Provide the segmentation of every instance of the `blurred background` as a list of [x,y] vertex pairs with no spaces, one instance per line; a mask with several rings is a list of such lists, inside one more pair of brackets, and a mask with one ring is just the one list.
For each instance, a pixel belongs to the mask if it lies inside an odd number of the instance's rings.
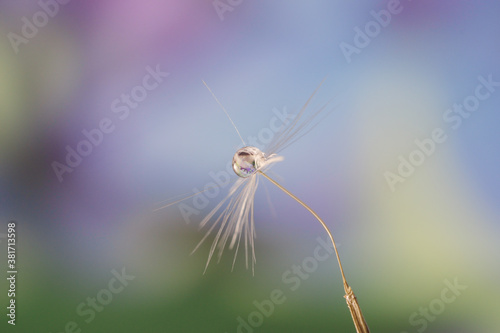
[[[498,332],[499,288],[500,146],[500,87],[495,82],[500,81],[499,1],[284,1],[209,0],[0,1],[0,265],[7,274],[7,222],[17,221],[17,258],[16,327],[6,322],[8,280],[0,279],[1,332],[355,332],[345,301],[339,269],[333,255],[323,262],[311,258],[327,234],[306,210],[263,178],[255,197],[256,273],[247,268],[241,251],[231,272],[234,251],[227,251],[218,265],[214,260],[203,274],[213,235],[193,255],[189,255],[204,235],[197,225],[224,197],[237,176],[225,170],[242,141],[201,80],[205,80],[227,110],[247,143],[254,137],[265,149],[278,115],[297,112],[325,76],[327,78],[307,111],[311,114],[330,99],[333,112],[316,117],[317,127],[281,152],[286,160],[273,166],[271,175],[322,215],[335,236],[347,277],[357,296],[372,332]],[[225,183],[220,189],[155,212],[151,209],[209,187],[216,177]],[[428,142],[436,128],[447,138],[425,156],[414,140]],[[280,303],[269,306],[273,290],[281,291]],[[473,111],[459,109],[464,100]]]

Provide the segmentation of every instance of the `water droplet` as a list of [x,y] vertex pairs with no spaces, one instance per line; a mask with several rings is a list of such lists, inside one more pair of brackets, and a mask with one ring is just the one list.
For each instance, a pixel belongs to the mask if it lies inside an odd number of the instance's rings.
[[234,155],[232,164],[234,172],[240,177],[246,178],[250,176],[256,172],[263,164],[265,160],[264,154],[258,148],[250,146],[239,149]]

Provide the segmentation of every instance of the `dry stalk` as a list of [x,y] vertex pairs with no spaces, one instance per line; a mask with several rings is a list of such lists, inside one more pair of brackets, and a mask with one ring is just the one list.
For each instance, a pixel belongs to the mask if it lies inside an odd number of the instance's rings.
[[313,210],[306,204],[278,183],[263,172],[259,170],[257,171],[270,181],[284,192],[295,200],[299,203],[311,213],[322,225],[328,234],[333,244],[337,259],[340,269],[343,281],[344,289],[346,293],[344,297],[352,317],[354,325],[358,333],[369,333],[369,329],[367,324],[364,318],[360,307],[356,297],[352,289],[348,284],[345,277],[343,269],[333,236],[329,229],[322,219],[318,216],[316,212]]

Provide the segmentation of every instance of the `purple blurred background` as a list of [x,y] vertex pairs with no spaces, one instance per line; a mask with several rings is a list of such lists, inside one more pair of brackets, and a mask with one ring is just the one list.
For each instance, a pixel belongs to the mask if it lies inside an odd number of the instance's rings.
[[[191,194],[213,181],[211,174],[223,171],[241,143],[229,121],[201,81],[205,80],[228,111],[244,139],[261,134],[279,112],[297,112],[323,78],[327,77],[310,107],[313,111],[333,98],[334,111],[308,134],[282,152],[286,160],[274,166],[272,175],[319,213],[334,233],[347,275],[373,332],[493,332],[499,326],[498,305],[500,206],[499,86],[482,84],[483,79],[500,82],[499,1],[443,1],[230,1],[158,0],[136,1],[37,1],[0,1],[0,126],[0,267],[5,268],[7,221],[17,221],[18,280],[18,328],[2,322],[7,330],[27,332],[60,332],[72,320],[84,332],[238,332],[238,316],[245,319],[256,309],[253,302],[266,299],[274,288],[286,290],[286,301],[251,329],[256,332],[355,331],[344,302],[340,275],[333,257],[319,265],[296,291],[291,291],[281,276],[313,253],[319,237],[326,238],[323,228],[301,207],[263,178],[256,197],[257,261],[255,276],[245,269],[242,255],[231,274],[232,253],[202,275],[211,242],[189,255],[204,234],[198,230],[199,221],[228,193],[228,185],[186,221],[177,205],[152,214],[151,210],[165,200]],[[75,309],[89,297],[94,297],[122,267],[136,278],[89,322]],[[419,148],[415,141],[427,142],[437,128],[447,137],[406,176],[398,175],[398,166]],[[468,287],[452,303],[439,302],[445,283],[456,279]],[[89,151],[73,168],[65,161],[69,150],[79,148]],[[473,101],[479,90],[482,94],[474,111],[453,111],[455,105]],[[6,306],[8,285],[0,282],[0,298]],[[85,132],[94,133],[95,145],[84,146]],[[432,321],[418,312],[429,307]],[[110,133],[95,134],[99,127],[107,128]],[[192,198],[184,202],[195,208]]]

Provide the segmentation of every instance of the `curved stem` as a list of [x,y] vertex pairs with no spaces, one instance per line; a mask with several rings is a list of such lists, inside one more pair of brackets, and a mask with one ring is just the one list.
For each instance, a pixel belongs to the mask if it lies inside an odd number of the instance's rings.
[[340,269],[344,285],[344,287],[347,291],[348,286],[343,269],[341,262],[333,236],[331,232],[323,220],[319,217],[317,213],[310,208],[310,207],[297,197],[286,189],[281,185],[271,178],[268,175],[261,171],[257,171],[260,173],[266,178],[283,191],[299,203],[305,208],[320,222],[330,238],[332,243],[333,244],[337,259]]
[[317,213],[301,200],[281,185],[271,178],[265,173],[259,170],[257,171],[288,195],[295,200],[310,212],[321,224],[326,231],[330,238],[334,248],[341,273],[343,281],[345,293],[344,299],[345,298],[353,320],[355,326],[358,333],[369,333],[369,329],[365,321],[358,303],[353,291],[351,287],[347,283],[341,262],[337,249],[333,236],[331,232],[323,220],[319,217]]

